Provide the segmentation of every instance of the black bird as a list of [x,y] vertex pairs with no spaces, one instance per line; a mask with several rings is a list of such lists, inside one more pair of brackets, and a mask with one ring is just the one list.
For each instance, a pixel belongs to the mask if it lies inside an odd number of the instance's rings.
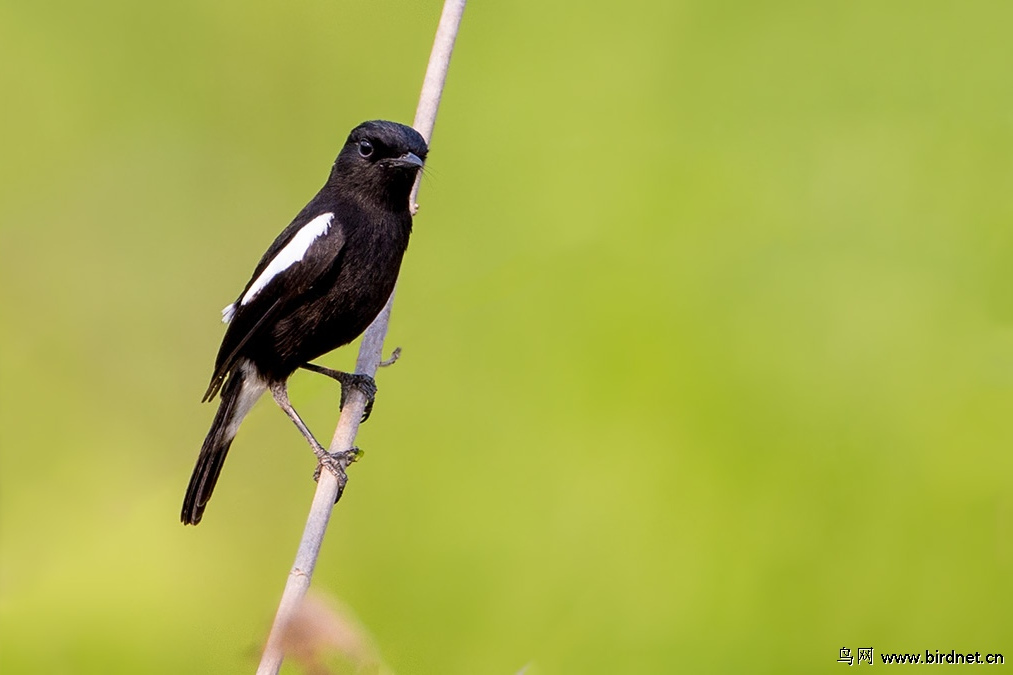
[[360,389],[368,397],[367,416],[375,393],[375,384],[369,376],[345,373],[310,364],[311,360],[352,341],[375,319],[393,290],[412,227],[408,197],[429,150],[423,137],[411,127],[387,121],[368,121],[353,129],[334,163],[326,184],[268,248],[239,297],[221,312],[227,327],[204,401],[220,393],[220,405],[202,447],[183,502],[181,517],[183,524],[199,524],[240,423],[267,389],[309,442],[321,465],[332,471],[344,483],[343,465],[350,459],[329,455],[307,428],[288,400],[286,381],[300,367],[336,378],[341,384],[343,402],[347,386]]

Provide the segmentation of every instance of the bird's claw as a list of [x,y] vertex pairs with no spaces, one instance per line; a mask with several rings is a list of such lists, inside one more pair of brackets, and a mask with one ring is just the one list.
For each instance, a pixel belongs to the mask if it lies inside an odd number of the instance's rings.
[[[377,385],[371,376],[359,373],[349,373],[328,368],[310,363],[301,366],[302,368],[325,375],[339,382],[341,386],[341,395],[339,407],[343,409],[347,399],[349,389],[356,389],[364,394],[366,401],[360,423],[365,422],[371,414],[377,391]],[[395,355],[392,355],[392,363],[399,351],[395,349]]]
[[325,452],[318,457],[318,464],[313,475],[314,481],[319,481],[322,470],[326,469],[336,478],[338,485],[338,491],[335,504],[340,497],[347,482],[346,468],[363,456],[364,452],[354,446],[347,451],[332,453]]
[[366,397],[366,401],[361,419],[360,424],[366,421],[370,416],[378,389],[374,379],[368,375],[356,373],[342,373],[342,377],[337,379],[341,385],[341,397],[339,405],[340,410],[344,408],[350,388],[360,391]]

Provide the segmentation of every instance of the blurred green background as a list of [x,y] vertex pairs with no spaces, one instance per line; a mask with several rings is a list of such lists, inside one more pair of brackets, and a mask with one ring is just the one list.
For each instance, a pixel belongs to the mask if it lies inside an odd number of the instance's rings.
[[[637,0],[629,3],[474,3],[468,8],[450,72],[388,343],[405,348],[400,364],[381,373],[379,404],[358,438],[366,452],[334,517],[313,584],[351,606],[395,673],[512,674],[531,662],[529,673],[837,672],[839,649],[1000,651],[1013,662],[1013,77],[1013,5],[1007,2],[729,2]],[[313,491],[311,454],[285,416],[265,399],[241,430],[203,524],[188,529],[178,523],[179,502],[214,408],[200,403],[221,334],[219,309],[236,297],[265,247],[320,186],[349,129],[366,118],[411,120],[439,12],[439,2],[77,2],[0,3],[0,294],[0,667],[8,673],[252,673],[295,551]],[[336,419],[337,387],[303,373],[292,378],[293,401],[321,437],[328,439]],[[345,348],[323,362],[351,367],[355,348]]]

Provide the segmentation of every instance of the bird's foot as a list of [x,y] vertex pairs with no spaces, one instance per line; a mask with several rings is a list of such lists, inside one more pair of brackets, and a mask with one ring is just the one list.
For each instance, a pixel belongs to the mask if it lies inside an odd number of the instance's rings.
[[371,414],[377,392],[377,386],[374,379],[368,375],[357,373],[350,373],[336,370],[312,364],[305,364],[302,368],[325,375],[338,381],[341,386],[341,395],[339,408],[344,408],[350,390],[354,389],[359,391],[367,398],[360,423],[365,422]]
[[325,451],[318,455],[318,464],[313,475],[314,480],[317,481],[323,469],[330,471],[338,479],[339,483],[343,483],[347,478],[345,471],[347,467],[366,454],[357,447],[354,446],[348,450],[343,452],[329,453]]
[[359,391],[366,397],[366,401],[360,423],[364,422],[369,418],[374,404],[377,391],[377,386],[374,379],[368,375],[356,373],[347,373],[336,371],[342,376],[338,380],[341,385],[341,399],[339,404],[339,408],[343,409],[349,392],[352,388]]
[[335,476],[338,484],[338,490],[335,503],[340,499],[347,481],[346,468],[364,455],[363,451],[354,446],[347,451],[334,453],[324,452],[318,456],[318,464],[313,475],[314,481],[318,481],[323,470],[327,470]]

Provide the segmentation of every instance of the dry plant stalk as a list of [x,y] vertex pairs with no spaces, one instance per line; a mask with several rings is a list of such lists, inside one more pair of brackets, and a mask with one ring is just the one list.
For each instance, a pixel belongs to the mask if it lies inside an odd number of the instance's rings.
[[375,646],[373,638],[355,617],[351,611],[336,599],[310,591],[286,626],[282,643],[282,650],[289,659],[309,675],[328,675],[333,672],[328,663],[338,659],[357,673],[368,673],[372,675],[391,675],[391,671],[383,662]]
[[[256,675],[277,675],[284,657],[283,644],[286,626],[297,613],[309,586],[325,532],[334,506],[340,497],[338,480],[330,471],[322,471],[317,486],[302,538]],[[445,0],[413,124],[414,128],[430,143],[450,59],[465,6],[465,0]],[[364,334],[356,362],[356,372],[374,376],[382,358],[383,343],[386,336],[394,292],[382,310]],[[357,390],[351,390],[341,414],[328,450],[333,453],[352,449],[366,402],[365,396]],[[420,174],[410,197],[411,212],[416,213]]]

